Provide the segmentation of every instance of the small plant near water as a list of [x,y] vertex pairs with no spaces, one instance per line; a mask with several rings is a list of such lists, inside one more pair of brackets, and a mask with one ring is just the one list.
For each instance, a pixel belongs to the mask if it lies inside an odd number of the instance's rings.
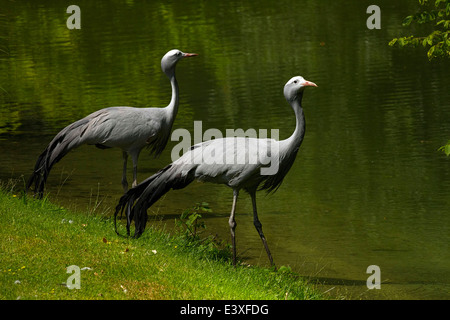
[[175,222],[177,226],[181,228],[184,232],[182,231],[187,238],[194,240],[199,240],[199,235],[204,231],[198,231],[202,229],[206,229],[206,225],[202,218],[201,212],[213,212],[210,208],[208,203],[203,202],[201,203],[196,203],[193,207],[185,209],[182,213],[179,219]]
[[178,228],[183,242],[186,247],[194,247],[204,252],[206,257],[221,260],[229,260],[231,256],[230,246],[223,241],[218,239],[217,235],[215,236],[210,235],[202,238],[200,237],[204,232],[206,228],[205,222],[202,218],[202,213],[211,213],[212,211],[207,202],[200,202],[202,203],[197,203],[193,206],[184,210],[180,216],[180,218],[175,220],[175,223]]

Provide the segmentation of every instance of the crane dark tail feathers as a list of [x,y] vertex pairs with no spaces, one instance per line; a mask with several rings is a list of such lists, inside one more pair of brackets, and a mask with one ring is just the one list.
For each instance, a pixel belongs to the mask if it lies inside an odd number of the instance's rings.
[[26,185],[26,191],[28,191],[34,183],[34,193],[37,198],[41,199],[43,195],[45,184],[51,169],[55,163],[56,163],[68,153],[72,148],[67,148],[68,143],[66,141],[65,145],[61,145],[63,142],[64,136],[60,136],[58,135],[48,146],[37,159],[34,170]]
[[133,218],[135,222],[135,230],[134,237],[138,238],[144,231],[148,217],[147,212],[148,208],[150,207],[171,189],[181,189],[185,187],[194,180],[194,176],[190,172],[186,174],[182,174],[181,170],[177,170],[177,167],[172,164],[170,164],[125,193],[120,199],[115,212],[114,219],[115,229],[117,234],[120,235],[117,230],[116,219],[119,212],[123,213],[125,210],[127,221],[127,235],[130,235],[130,228]]
[[45,162],[47,152],[47,148],[39,157],[37,161],[33,172],[26,185],[25,191],[27,192],[33,184],[35,184],[34,191],[35,196],[41,199],[43,195],[44,186],[49,173],[49,171],[46,167]]
[[82,139],[81,139],[87,128],[88,119],[84,118],[71,124],[59,132],[49,144],[47,147],[37,159],[33,173],[27,183],[25,191],[27,192],[34,183],[34,193],[38,198],[42,198],[46,181],[52,167],[65,156],[68,152],[77,147],[82,143]]

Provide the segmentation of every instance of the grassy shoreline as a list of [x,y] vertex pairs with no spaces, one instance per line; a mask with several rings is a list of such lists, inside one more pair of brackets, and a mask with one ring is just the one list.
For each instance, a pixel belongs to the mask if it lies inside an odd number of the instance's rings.
[[[45,200],[41,201],[0,191],[0,300],[92,299],[188,299],[249,300],[320,299],[324,298],[313,286],[287,268],[282,268],[278,271],[259,267],[247,266],[232,267],[228,259],[217,256],[217,249],[187,241],[182,235],[172,235],[150,227],[138,240],[115,235],[112,219],[96,215],[66,210]],[[77,265],[80,269],[80,289],[70,289],[65,285],[72,273],[67,273],[67,267]]]

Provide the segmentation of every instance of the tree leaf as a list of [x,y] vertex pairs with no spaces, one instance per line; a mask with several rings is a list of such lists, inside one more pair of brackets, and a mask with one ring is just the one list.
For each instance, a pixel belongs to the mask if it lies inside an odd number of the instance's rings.
[[447,156],[449,156],[450,154],[450,144],[448,144],[444,147],[444,151]]
[[409,26],[413,20],[414,17],[412,16],[408,16],[403,20],[402,25],[405,26]]
[[395,44],[398,40],[399,39],[395,38],[391,40],[388,45],[390,46],[394,46]]

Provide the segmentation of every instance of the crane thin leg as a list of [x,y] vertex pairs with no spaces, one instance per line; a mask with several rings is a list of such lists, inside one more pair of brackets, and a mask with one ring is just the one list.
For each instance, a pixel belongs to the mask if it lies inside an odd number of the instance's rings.
[[229,220],[229,224],[231,236],[232,243],[233,265],[236,266],[236,250],[235,231],[236,226],[235,215],[236,205],[238,197],[239,192],[235,190],[233,192],[233,201],[232,208]]
[[135,150],[130,153],[132,158],[133,166],[133,179],[132,186],[133,188],[137,186],[138,185],[137,178],[137,168],[138,160],[140,152],[140,150]]
[[128,190],[127,171],[127,165],[128,153],[125,151],[124,150],[122,154],[123,156],[123,169],[122,184],[124,192],[125,194]]
[[274,264],[273,259],[271,254],[265,237],[262,230],[262,225],[258,218],[257,210],[256,205],[256,197],[255,192],[253,192],[249,195],[251,195],[253,208],[254,220],[254,225],[259,234],[264,246],[270,262],[272,267]]

